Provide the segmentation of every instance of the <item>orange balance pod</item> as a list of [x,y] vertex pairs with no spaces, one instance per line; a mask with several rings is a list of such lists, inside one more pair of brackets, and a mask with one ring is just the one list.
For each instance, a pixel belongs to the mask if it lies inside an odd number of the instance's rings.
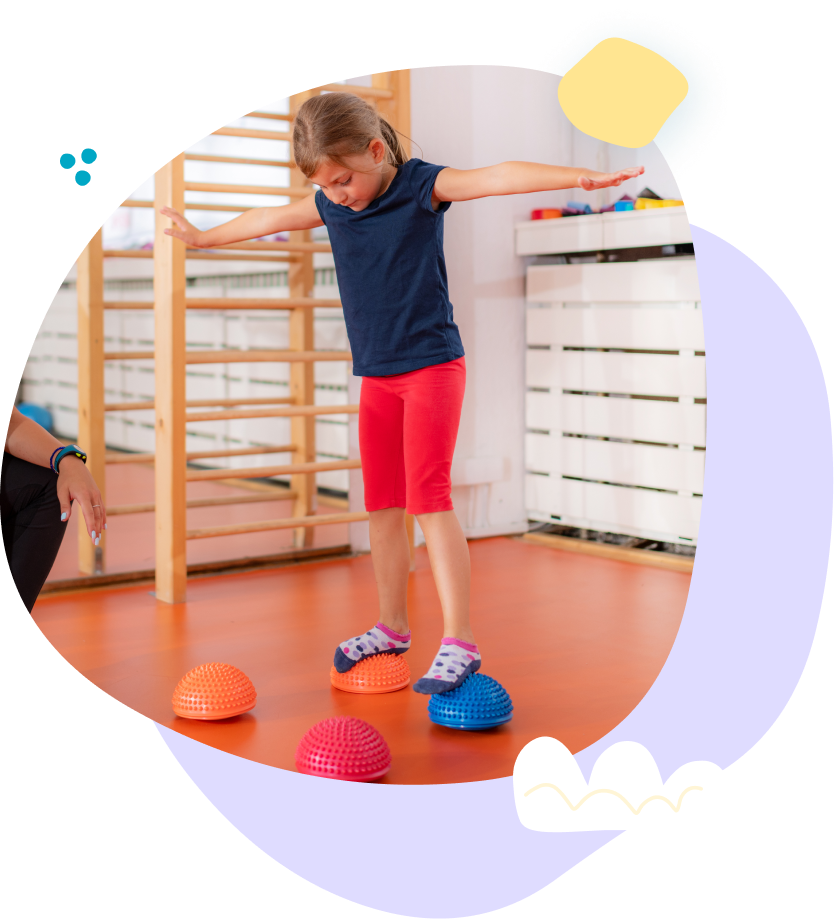
[[356,693],[385,693],[400,690],[408,686],[410,681],[410,669],[403,656],[389,653],[374,654],[362,660],[345,673],[340,673],[331,665],[330,677],[332,685],[339,690]]
[[256,691],[251,681],[242,671],[228,664],[220,663],[208,663],[190,670],[179,682],[174,692],[172,702],[174,713],[180,717],[199,720],[218,720],[232,717],[251,710],[256,705]]
[[326,719],[317,723],[302,737],[295,754],[295,761],[299,772],[310,775],[347,781],[365,782],[374,781],[387,773],[391,765],[391,753],[385,740],[373,726],[362,720],[354,717],[340,716]]

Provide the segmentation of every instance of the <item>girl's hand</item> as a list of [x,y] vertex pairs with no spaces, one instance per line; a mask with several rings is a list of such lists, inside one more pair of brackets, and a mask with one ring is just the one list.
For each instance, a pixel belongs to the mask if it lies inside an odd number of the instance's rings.
[[73,499],[80,504],[88,532],[94,544],[98,545],[104,528],[106,528],[106,514],[100,492],[87,468],[81,460],[73,456],[66,456],[60,461],[57,488],[57,493],[61,508],[61,520],[70,519]]
[[160,214],[170,218],[174,224],[174,228],[168,228],[164,229],[164,234],[177,238],[183,241],[189,246],[200,248],[201,246],[200,240],[202,236],[202,232],[195,227],[180,214],[172,208],[165,207],[160,209]]
[[584,175],[579,177],[578,182],[580,187],[587,191],[620,185],[625,181],[640,175],[644,173],[644,166],[625,169],[615,173],[607,174],[603,174],[595,173],[593,178]]

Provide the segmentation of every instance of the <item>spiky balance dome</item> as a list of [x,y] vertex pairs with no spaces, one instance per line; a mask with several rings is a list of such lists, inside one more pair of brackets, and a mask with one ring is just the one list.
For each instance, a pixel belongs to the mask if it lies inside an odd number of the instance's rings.
[[212,662],[197,667],[186,673],[175,688],[172,700],[173,712],[180,717],[198,720],[218,720],[236,716],[252,709],[256,703],[256,691],[251,681],[242,671],[228,664]]
[[428,707],[429,718],[433,723],[455,729],[472,731],[488,729],[511,721],[513,708],[512,701],[504,688],[493,678],[477,672],[468,677],[459,687],[444,693],[436,693],[431,696]]
[[391,753],[383,737],[373,726],[362,720],[354,717],[339,716],[319,721],[302,737],[295,754],[296,765],[299,772],[309,775],[348,781],[368,782],[380,778],[389,771],[391,764]]
[[330,676],[331,684],[339,690],[355,693],[385,693],[400,690],[408,686],[410,681],[410,667],[401,655],[383,653],[370,656],[360,661],[346,673],[339,673],[334,666],[331,667]]

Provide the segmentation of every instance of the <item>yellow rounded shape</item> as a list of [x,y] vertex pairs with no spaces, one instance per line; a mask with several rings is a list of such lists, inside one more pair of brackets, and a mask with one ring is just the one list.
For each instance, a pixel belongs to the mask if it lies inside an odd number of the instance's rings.
[[600,43],[566,73],[559,85],[558,94],[563,111],[573,125],[584,133],[603,141],[629,148],[643,147],[652,141],[670,115],[686,96],[689,87],[683,75],[663,57],[640,45],[618,38],[609,38]]

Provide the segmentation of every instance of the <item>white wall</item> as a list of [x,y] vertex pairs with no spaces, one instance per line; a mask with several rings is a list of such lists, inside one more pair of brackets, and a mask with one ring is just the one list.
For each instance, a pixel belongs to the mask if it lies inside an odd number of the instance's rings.
[[525,260],[514,256],[513,226],[530,218],[531,209],[564,205],[570,200],[586,201],[597,209],[627,192],[633,196],[647,185],[662,197],[676,197],[679,191],[660,153],[653,144],[641,150],[629,150],[602,143],[575,130],[561,110],[558,100],[559,77],[537,71],[489,66],[412,69],[412,136],[418,146],[413,152],[427,161],[458,168],[476,168],[510,160],[537,161],[604,171],[641,163],[647,167],[645,175],[616,189],[587,194],[580,189],[495,198],[453,204],[447,214],[445,248],[452,303],[465,348],[468,374],[466,394],[455,459],[458,482],[463,461],[473,458],[499,457],[502,479],[476,493],[467,486],[454,486],[452,500],[469,536],[527,529],[524,502],[525,307],[524,290]]

